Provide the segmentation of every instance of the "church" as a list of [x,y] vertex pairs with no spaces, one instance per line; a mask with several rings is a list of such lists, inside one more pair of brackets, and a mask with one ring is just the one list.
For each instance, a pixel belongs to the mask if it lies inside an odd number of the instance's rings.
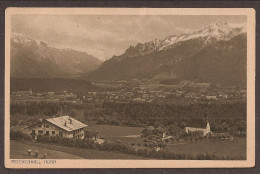
[[205,136],[211,132],[210,129],[210,125],[208,121],[208,118],[206,121],[202,120],[192,120],[192,121],[186,128],[185,126],[185,131],[186,133],[193,132],[202,132],[202,135]]

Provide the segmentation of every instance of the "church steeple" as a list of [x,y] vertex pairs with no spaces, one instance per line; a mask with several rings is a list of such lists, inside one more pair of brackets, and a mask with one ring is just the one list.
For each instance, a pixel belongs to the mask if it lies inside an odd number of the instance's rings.
[[208,123],[208,115],[207,112],[204,116],[204,120],[205,118],[207,123]]

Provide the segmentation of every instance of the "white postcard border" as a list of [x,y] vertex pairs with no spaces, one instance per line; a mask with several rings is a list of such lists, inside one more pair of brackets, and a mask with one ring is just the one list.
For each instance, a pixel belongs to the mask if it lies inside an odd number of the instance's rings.
[[[248,8],[15,8],[11,7],[6,9],[5,18],[5,167],[8,168],[215,168],[238,167],[253,167],[255,164],[255,10]],[[20,163],[16,163],[15,159],[10,159],[10,81],[10,16],[17,14],[39,14],[58,15],[73,14],[77,15],[81,14],[96,15],[246,15],[247,17],[247,159],[238,161],[232,160],[91,160],[87,159],[81,160],[76,159],[70,160],[59,159],[55,160],[50,164],[45,163],[44,160],[35,163],[27,164],[20,159]]]

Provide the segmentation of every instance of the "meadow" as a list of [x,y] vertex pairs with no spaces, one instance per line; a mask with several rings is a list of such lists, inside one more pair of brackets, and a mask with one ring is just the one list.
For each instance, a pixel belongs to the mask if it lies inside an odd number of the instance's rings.
[[108,140],[113,141],[118,141],[118,140],[128,144],[135,143],[141,143],[143,142],[143,138],[140,137],[141,133],[141,131],[145,128],[139,127],[135,127],[119,126],[101,125],[89,125],[87,128],[88,132],[89,131],[99,132],[98,137]]
[[36,158],[34,157],[29,157],[27,154],[28,149],[31,148],[32,150],[32,154],[33,156],[36,150],[40,153],[39,154],[38,158],[42,158],[44,152],[47,153],[47,158],[50,159],[103,159],[145,159],[142,157],[140,157],[117,152],[99,151],[100,150],[87,149],[68,147],[63,146],[54,144],[40,143],[35,142],[21,141],[11,140],[10,143],[10,158],[13,159],[21,159]]
[[[185,142],[179,141],[182,143],[176,143],[172,144],[171,141],[168,142],[167,149],[172,152],[190,154],[195,155],[199,153],[203,154],[207,153],[212,154],[219,156],[243,156],[244,159],[246,159],[246,138],[244,137],[242,138],[234,137],[233,141],[224,141],[220,140],[212,141],[208,141],[202,140],[204,141]],[[138,127],[117,126],[103,125],[91,125],[87,127],[88,130],[100,132],[98,137],[108,140],[115,141],[115,142],[119,140],[127,144],[134,144],[136,147],[138,143],[144,145],[144,139],[139,136],[144,128]]]
[[168,144],[167,148],[169,151],[182,153],[196,155],[197,153],[206,154],[204,153],[214,154],[218,156],[243,156],[243,159],[246,159],[246,138],[237,138],[235,137],[233,141],[219,141],[221,140],[213,141],[203,141],[201,142],[199,141],[191,143],[190,142],[186,143],[175,144]]

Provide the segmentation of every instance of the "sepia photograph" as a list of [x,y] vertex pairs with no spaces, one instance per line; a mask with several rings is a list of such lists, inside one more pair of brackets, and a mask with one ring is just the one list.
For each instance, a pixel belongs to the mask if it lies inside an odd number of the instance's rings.
[[253,167],[255,162],[255,46],[255,11],[251,9],[197,9],[101,8],[63,8],[59,9],[37,8],[7,8],[6,13],[5,95],[5,165],[9,168],[122,168],[133,167],[137,168],[162,167],[168,168],[191,167]]

